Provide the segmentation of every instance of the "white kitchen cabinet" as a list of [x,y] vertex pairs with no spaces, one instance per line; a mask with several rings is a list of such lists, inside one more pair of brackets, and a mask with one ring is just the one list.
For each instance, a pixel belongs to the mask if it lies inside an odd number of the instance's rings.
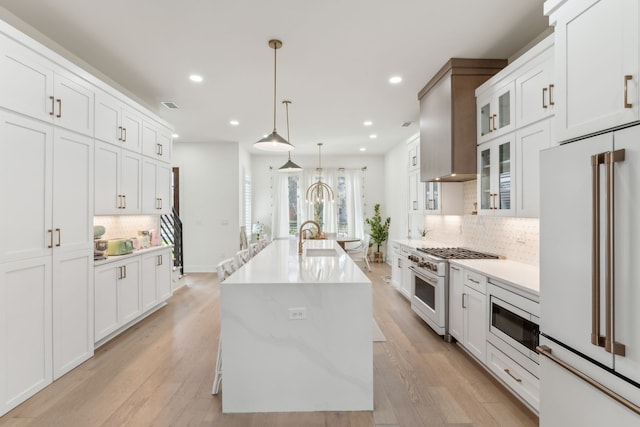
[[172,152],[172,137],[170,131],[157,123],[144,120],[143,122],[142,135],[142,153],[146,156],[165,162],[170,163]]
[[16,406],[52,382],[52,335],[51,320],[52,314],[51,255],[0,264],[0,367],[0,413],[4,413]]
[[99,141],[95,141],[95,215],[136,214],[141,212],[142,208],[141,190],[142,182],[142,155]]
[[75,252],[58,253],[54,250],[53,261],[53,288],[52,292],[53,312],[53,380],[57,379],[86,360],[92,357],[94,353],[93,300],[93,250],[80,250]]
[[512,161],[514,152],[514,132],[478,146],[478,165],[479,177],[478,182],[479,214],[490,215],[504,215],[513,216],[515,212],[514,203],[514,162]]
[[[93,235],[92,231],[93,207],[93,139],[31,118],[5,111],[0,113],[0,145],[2,152],[0,156],[0,177],[7,185],[0,186],[2,199],[11,201],[11,209],[3,209],[0,218],[3,238],[0,254],[0,263],[21,260],[39,263],[43,256],[50,259],[43,284],[54,294],[41,309],[50,312],[45,327],[52,330],[53,353],[46,355],[47,360],[53,360],[53,379],[57,378],[93,355],[92,334],[93,327],[92,300],[90,293],[93,275],[89,274],[93,261]],[[13,302],[19,310],[31,303],[25,300]]]
[[111,262],[104,265],[96,266],[94,272],[95,276],[94,280],[95,286],[94,296],[95,300],[95,331],[94,338],[96,343],[137,317],[142,313],[141,291],[140,287],[141,261],[139,256],[125,258],[121,261]]
[[144,156],[142,168],[142,209],[143,213],[152,214],[168,214],[171,210],[171,190],[172,170],[170,165]]
[[471,354],[484,364],[486,360],[486,345],[487,313],[486,290],[487,278],[472,271],[466,270],[456,265],[450,265],[449,276],[449,333]]
[[464,269],[458,266],[452,265],[450,263],[449,270],[449,332],[451,336],[455,338],[458,342],[462,343],[464,339],[464,285],[463,281]]
[[401,263],[402,261],[401,276],[402,278],[400,283],[399,292],[406,298],[410,300],[411,298],[411,291],[412,273],[409,268],[410,264],[408,257],[411,252],[410,248],[403,246],[401,248]]
[[401,249],[399,243],[392,243],[392,265],[391,284],[394,288],[399,289],[402,278],[402,270]]
[[539,157],[540,151],[551,146],[550,128],[551,122],[551,118],[538,122],[516,131],[515,145],[516,159],[516,189],[515,193],[516,207],[516,216],[521,217],[539,217],[540,201],[540,166]]
[[515,124],[514,81],[508,80],[502,84],[491,88],[491,90],[477,97],[477,109],[478,141],[479,144],[490,140],[513,130]]
[[640,45],[639,28],[640,4],[635,0],[586,0],[566,2],[550,13],[550,22],[555,23],[555,37],[556,107],[554,132],[558,141],[569,140],[636,121],[640,119],[639,92],[639,63]]
[[0,106],[19,113],[87,135],[92,137],[94,126],[94,92],[92,86],[81,78],[71,73],[39,54],[0,34]]
[[142,267],[142,299],[143,311],[148,311],[159,303],[167,299],[171,294],[171,249],[166,249],[159,252],[153,252],[148,254],[142,255],[141,259]]
[[420,170],[416,170],[409,172],[408,177],[409,201],[409,213],[421,213],[423,209],[423,205],[424,191],[423,193],[424,184],[420,180]]
[[556,89],[554,81],[555,76],[553,65],[553,34],[533,48],[525,55],[535,55],[523,68],[523,73],[518,72],[519,76],[515,80],[516,127],[520,128],[551,116],[555,113],[556,104]]
[[103,92],[97,92],[95,103],[95,137],[103,141],[120,146],[134,152],[138,153],[142,153],[142,117],[131,109],[125,104],[116,98]]
[[424,189],[424,213],[430,215],[464,215],[464,206],[463,183],[459,182],[426,182],[422,184]]

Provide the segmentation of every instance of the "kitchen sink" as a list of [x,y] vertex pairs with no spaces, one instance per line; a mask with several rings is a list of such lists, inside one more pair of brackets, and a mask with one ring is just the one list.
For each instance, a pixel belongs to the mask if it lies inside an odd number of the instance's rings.
[[309,248],[305,251],[306,256],[315,257],[338,257],[340,254],[336,249],[332,248]]

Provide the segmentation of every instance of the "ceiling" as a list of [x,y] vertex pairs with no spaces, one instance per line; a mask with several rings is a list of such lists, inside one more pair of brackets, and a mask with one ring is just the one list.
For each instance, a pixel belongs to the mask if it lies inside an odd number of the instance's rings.
[[[271,38],[281,39],[283,47],[277,51],[277,130],[286,139],[287,131],[283,100],[292,100],[289,112],[291,142],[296,148],[292,155],[317,153],[316,143],[323,143],[323,154],[351,155],[365,147],[367,154],[380,154],[417,133],[419,108],[417,93],[450,57],[508,58],[548,27],[548,20],[542,14],[543,0],[333,0],[315,1],[293,0],[0,0],[0,5],[122,86],[175,127],[178,145],[181,141],[206,142],[236,141],[253,153],[263,153],[251,145],[273,129],[273,86],[274,50],[267,45]],[[201,75],[205,81],[193,84],[188,77],[194,73]],[[179,110],[167,110],[160,101],[173,101]],[[404,79],[394,86],[387,80],[396,74]],[[402,122],[415,122],[410,127],[401,127]],[[240,125],[230,126],[230,120],[237,120]],[[374,122],[370,127],[362,124],[367,120]]]

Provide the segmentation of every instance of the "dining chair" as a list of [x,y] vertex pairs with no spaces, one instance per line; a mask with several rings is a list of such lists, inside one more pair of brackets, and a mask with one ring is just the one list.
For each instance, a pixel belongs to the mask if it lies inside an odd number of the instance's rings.
[[364,262],[369,272],[371,272],[371,269],[368,258],[369,254],[370,240],[370,235],[366,234],[362,240],[361,244],[354,248],[350,249],[346,249],[347,254],[354,259],[362,259]]
[[237,269],[241,267],[251,259],[251,254],[249,249],[244,249],[236,252],[235,257],[236,265]]
[[[219,392],[222,380],[222,341],[221,332],[220,330],[215,373],[212,389],[212,394],[218,394]],[[237,266],[235,258],[229,258],[220,262],[216,267],[219,283],[221,283],[237,270]]]

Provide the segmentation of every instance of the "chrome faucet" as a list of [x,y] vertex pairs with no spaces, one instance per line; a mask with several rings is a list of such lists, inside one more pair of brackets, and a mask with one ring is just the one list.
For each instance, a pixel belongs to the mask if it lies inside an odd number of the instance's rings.
[[303,246],[303,227],[308,224],[314,224],[320,235],[321,231],[320,225],[316,222],[312,220],[307,220],[300,225],[299,231],[298,250],[298,254],[302,254],[303,250],[302,248]]

